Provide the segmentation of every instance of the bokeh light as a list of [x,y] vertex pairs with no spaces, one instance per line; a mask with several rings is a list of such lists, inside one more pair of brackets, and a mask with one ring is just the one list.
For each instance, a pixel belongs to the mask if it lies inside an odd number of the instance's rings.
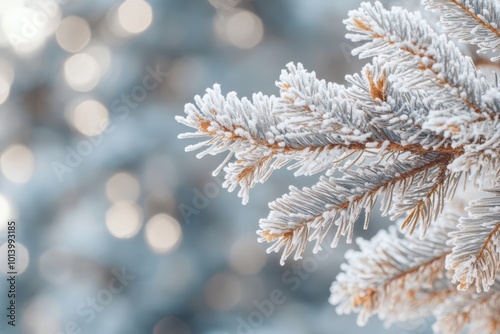
[[97,61],[99,65],[100,71],[101,76],[109,69],[112,62],[112,55],[109,46],[101,42],[93,40],[85,47],[85,52]]
[[57,3],[55,2],[50,4],[50,10],[44,10],[39,6],[28,6],[22,2],[7,9],[2,18],[2,30],[13,49],[20,54],[29,54],[40,49],[45,43],[48,37],[53,33],[61,18],[61,12]]
[[118,21],[123,29],[127,32],[133,34],[137,34],[142,32],[148,28],[152,22],[153,16],[152,8],[146,1],[140,0],[127,0],[122,3],[118,9]]
[[0,195],[0,232],[2,232],[6,230],[8,221],[13,220],[15,220],[17,217],[16,209],[15,208],[8,198],[1,194]]
[[106,194],[109,200],[113,202],[122,201],[129,201],[133,202],[137,200],[139,196],[140,190],[140,186],[138,180],[132,175],[128,173],[121,172],[115,174],[107,181],[106,186]]
[[142,224],[142,212],[140,208],[132,202],[121,201],[113,204],[106,213],[106,225],[110,233],[117,238],[130,238],[136,235]]
[[9,272],[15,272],[19,275],[25,271],[29,264],[29,253],[25,246],[16,239],[15,248],[15,264],[13,269],[10,267],[8,259],[8,251],[9,249],[8,242],[5,242],[0,248],[0,271],[5,274]]
[[0,104],[4,103],[7,99],[10,94],[10,85],[5,78],[1,77],[0,78]]
[[7,61],[1,58],[0,59],[0,104],[4,103],[10,95],[10,90],[14,77],[14,70],[11,64]]
[[56,333],[60,332],[60,323],[62,312],[61,308],[54,297],[47,294],[40,294],[28,301],[23,311],[23,316],[21,319],[23,332],[31,334],[39,334]]
[[10,62],[4,59],[0,58],[0,77],[4,79],[9,85],[13,82],[15,74],[14,68]]
[[179,244],[182,236],[182,230],[180,224],[172,217],[166,214],[158,214],[149,220],[146,226],[145,237],[148,244],[154,251],[160,253],[169,251]]
[[261,250],[255,238],[249,237],[244,237],[236,240],[233,244],[230,250],[229,257],[229,263],[234,270],[240,274],[245,275],[252,275],[258,273],[266,263],[266,253]]
[[60,23],[56,31],[56,37],[57,41],[61,47],[65,50],[69,52],[77,52],[84,48],[89,42],[91,38],[91,31],[89,25],[86,20],[76,16],[70,16],[63,19]]
[[3,175],[9,180],[16,183],[26,183],[31,177],[33,173],[35,165],[35,160],[32,151],[27,147],[23,145],[14,145],[7,148],[2,154],[0,158],[0,165]]
[[95,100],[87,100],[80,103],[74,108],[71,119],[71,125],[81,133],[87,136],[96,136],[103,132],[107,127],[109,120],[108,112],[104,105]]
[[2,24],[0,24],[0,46],[3,47],[8,47],[10,46],[10,42],[9,37],[8,35],[9,31],[5,29],[5,27],[3,23],[4,19],[4,16],[7,16],[11,10],[15,8],[22,7],[24,3],[24,0],[11,0],[9,1],[0,1],[0,22],[2,22]]
[[249,49],[254,47],[261,42],[264,35],[264,26],[261,19],[258,16],[251,12],[246,10],[237,10],[239,11],[234,11],[227,17],[216,17],[214,22],[215,26],[215,31],[220,38],[237,47],[243,49]]
[[84,92],[92,90],[99,82],[101,74],[99,65],[93,57],[86,53],[80,53],[72,56],[64,63],[64,73],[66,81],[70,87],[77,91]]
[[206,304],[214,310],[221,311],[227,311],[235,307],[241,299],[242,293],[242,284],[236,276],[228,273],[218,273],[211,278],[205,286],[204,292]]
[[153,334],[191,334],[189,326],[183,321],[177,317],[173,316],[167,316],[162,319],[154,326],[153,330]]
[[[287,292],[287,303],[275,305],[274,314],[253,332],[291,333],[298,330],[294,321],[314,325],[311,331],[328,332],[334,322],[348,333],[361,333],[336,317],[331,305],[324,302],[337,269],[327,263],[301,282],[300,289],[292,291],[295,283],[283,279],[284,272],[293,271],[286,278],[296,279],[300,263],[289,261],[286,267],[279,267],[279,257],[266,255],[266,245],[257,243],[254,223],[266,213],[258,214],[271,201],[283,193],[289,183],[307,187],[309,181],[281,174],[256,188],[251,202],[243,208],[238,198],[221,187],[224,177],[210,178],[210,173],[221,161],[217,156],[199,163],[194,154],[185,154],[186,141],[177,139],[177,134],[191,130],[175,121],[175,116],[183,115],[183,106],[217,81],[225,94],[233,90],[242,98],[258,90],[271,94],[278,92],[273,84],[288,61],[302,62],[328,81],[342,81],[345,74],[359,71],[361,64],[342,45],[344,30],[339,28],[341,19],[347,15],[348,2],[324,2],[216,0],[190,1],[113,0],[108,1],[0,0],[0,115],[1,119],[0,176],[0,247],[5,246],[8,222],[16,221],[16,237],[23,252],[22,273],[17,282],[18,325],[12,330],[30,334],[81,333],[217,334],[239,332],[238,316],[245,320],[258,309],[254,304],[269,299],[274,288]],[[106,304],[90,323],[81,313],[82,302],[88,311],[94,309],[86,303],[101,294],[124,271],[135,278]],[[138,98],[138,87],[146,88],[147,94]],[[0,248],[0,261],[5,261],[4,248]],[[67,329],[74,320],[79,328]],[[372,333],[390,333],[380,329]]]
[[71,273],[67,266],[69,258],[70,258],[66,250],[54,248],[51,248],[42,254],[39,259],[39,268],[41,276],[49,282],[57,284],[65,282],[70,278]]

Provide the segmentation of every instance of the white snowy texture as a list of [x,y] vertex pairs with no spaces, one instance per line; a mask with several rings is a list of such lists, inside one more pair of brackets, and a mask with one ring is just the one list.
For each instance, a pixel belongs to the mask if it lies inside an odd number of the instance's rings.
[[[500,3],[496,1],[481,0],[475,1],[453,0],[424,0],[423,4],[428,6],[426,8],[440,14],[440,24],[444,30],[451,36],[458,39],[462,42],[476,45],[480,48],[479,52],[496,51],[500,50]],[[500,56],[498,55],[491,57],[493,61],[499,60]]]
[[[196,130],[179,136],[204,140],[186,148],[190,150],[204,149],[197,155],[227,153],[226,158],[213,174],[225,171],[225,186],[231,191],[238,188],[244,204],[249,201],[249,190],[257,183],[266,181],[274,170],[284,167],[295,170],[295,176],[322,173],[316,185],[301,189],[291,186],[289,193],[270,203],[269,215],[259,221],[259,241],[272,243],[267,252],[282,251],[281,264],[290,256],[300,259],[309,241],[314,241],[313,252],[321,251],[324,239],[329,235],[333,236],[332,248],[345,236],[348,243],[354,239],[357,220],[364,213],[364,229],[368,226],[371,211],[379,201],[382,215],[398,221],[399,234],[395,227],[380,232],[370,241],[359,240],[360,251],[349,251],[347,261],[332,288],[331,301],[340,313],[359,312],[359,323],[364,324],[373,313],[390,323],[434,315],[437,320],[433,329],[446,333],[477,332],[500,333],[500,111],[500,89],[498,80],[485,75],[471,57],[463,53],[448,36],[437,33],[421,16],[398,7],[387,9],[376,3],[362,3],[359,9],[351,11],[344,22],[349,32],[346,37],[359,44],[352,54],[372,59],[360,72],[346,76],[347,85],[340,85],[319,79],[300,64],[288,63],[276,83],[279,96],[253,95],[252,99],[240,98],[233,92],[223,95],[218,84],[185,108],[186,116],[175,119]],[[423,0],[425,7],[440,15],[440,25],[450,37],[475,45],[479,52],[496,53],[500,48],[500,1]],[[466,195],[472,189],[482,193],[480,198]],[[342,177],[334,176],[337,170],[343,173]]]
[[496,196],[473,201],[467,209],[469,216],[461,218],[456,231],[449,233],[454,245],[453,251],[447,259],[446,264],[446,268],[454,271],[453,280],[460,283],[459,289],[464,290],[468,289],[471,284],[475,284],[477,292],[488,291],[490,286],[494,284],[500,264],[500,186],[495,189],[489,191]]

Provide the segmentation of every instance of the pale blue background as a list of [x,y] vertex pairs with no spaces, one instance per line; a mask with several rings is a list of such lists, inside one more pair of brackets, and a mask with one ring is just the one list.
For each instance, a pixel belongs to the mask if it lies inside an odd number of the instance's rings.
[[[61,75],[62,67],[69,54],[58,45],[54,36],[32,57],[20,57],[7,47],[0,51],[0,56],[14,64],[15,76],[9,100],[0,106],[0,152],[13,143],[24,143],[35,155],[35,173],[28,183],[20,186],[1,177],[0,192],[9,198],[18,209],[18,239],[30,252],[29,268],[18,277],[18,325],[14,331],[1,320],[1,333],[32,333],[49,334],[50,323],[62,326],[69,321],[77,321],[83,333],[110,334],[152,333],[155,325],[167,316],[163,328],[153,333],[202,333],[210,334],[237,333],[238,317],[247,319],[256,309],[252,302],[269,299],[274,288],[283,291],[286,299],[253,333],[323,334],[335,333],[414,333],[431,331],[429,323],[424,321],[385,329],[375,317],[363,328],[356,327],[355,316],[337,316],[333,306],[328,303],[330,285],[339,270],[345,250],[355,245],[342,245],[292,291],[282,276],[298,264],[291,261],[281,268],[277,254],[266,255],[266,264],[258,274],[246,276],[238,274],[228,265],[228,255],[235,242],[248,237],[256,242],[247,252],[265,253],[266,245],[256,244],[258,219],[268,214],[267,203],[284,194],[289,184],[303,185],[315,183],[316,178],[294,179],[290,172],[277,172],[267,184],[257,186],[251,193],[250,203],[244,207],[236,196],[223,190],[188,224],[177,209],[179,204],[193,205],[193,188],[201,189],[212,180],[211,173],[223,157],[207,157],[201,161],[183,150],[190,141],[176,139],[178,134],[188,129],[174,121],[174,117],[183,113],[183,106],[214,83],[220,83],[224,92],[235,90],[241,97],[260,91],[269,94],[278,94],[274,83],[288,61],[300,62],[328,81],[343,82],[344,75],[359,70],[363,63],[347,53],[354,46],[344,39],[345,30],[341,22],[349,10],[357,7],[360,1],[284,0],[241,1],[240,6],[255,13],[263,21],[265,32],[262,42],[252,49],[242,50],[217,39],[212,28],[213,17],[220,14],[205,0],[149,1],[154,10],[154,22],[144,34],[107,44],[111,51],[111,70],[101,80],[97,87],[88,93],[78,93],[68,88]],[[63,159],[66,145],[76,145],[83,137],[72,130],[64,120],[64,109],[77,97],[97,98],[109,108],[112,101],[141,82],[145,68],[158,64],[170,73],[163,84],[153,92],[123,122],[113,115],[111,120],[116,127],[81,165],[59,183],[50,163]],[[152,253],[144,240],[144,228],[132,239],[116,239],[105,228],[105,214],[110,205],[106,198],[104,186],[107,179],[119,170],[134,173],[142,186],[138,202],[144,213],[145,221],[160,210],[179,219],[183,233],[182,243],[176,251],[164,255]],[[87,325],[75,311],[81,302],[95,295],[110,278],[110,270],[123,268],[135,276],[134,280]],[[218,273],[227,273],[240,282],[242,296],[236,306],[226,311],[216,311],[206,303],[205,292],[207,283]],[[64,16],[77,15],[90,21],[94,38],[103,38],[101,30],[107,11],[121,1],[76,0],[60,7]],[[40,255],[53,248],[63,249],[63,255],[49,269],[60,281],[49,281],[41,275]],[[168,202],[149,205],[147,199],[152,188],[166,191]],[[359,231],[358,235],[368,236],[388,225],[375,216],[368,232]],[[0,286],[0,305],[3,310],[6,301],[3,282]],[[415,1],[405,1],[409,6],[416,7]],[[227,286],[221,285],[219,294],[223,294]],[[0,244],[6,238],[0,235]]]

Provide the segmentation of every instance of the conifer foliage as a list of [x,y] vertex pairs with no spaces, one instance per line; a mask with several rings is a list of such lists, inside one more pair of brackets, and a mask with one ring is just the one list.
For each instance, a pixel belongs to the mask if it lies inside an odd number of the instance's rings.
[[[322,173],[316,185],[299,189],[292,186],[289,193],[269,204],[270,213],[260,221],[259,241],[271,243],[268,251],[282,252],[281,264],[290,256],[300,259],[309,240],[314,242],[313,252],[320,251],[326,236],[333,235],[333,248],[343,236],[350,243],[354,237],[354,226],[363,212],[365,228],[377,201],[382,213],[397,221],[396,225],[381,231],[370,241],[356,240],[361,250],[348,252],[341,272],[332,286],[330,300],[339,313],[359,312],[358,324],[363,325],[371,315],[376,314],[389,323],[434,315],[436,332],[451,333],[471,332],[500,333],[500,160],[500,89],[498,79],[478,69],[472,58],[464,54],[456,45],[461,42],[488,56],[491,67],[500,66],[494,62],[500,58],[500,2],[496,0],[423,0],[423,6],[438,15],[443,35],[436,32],[418,13],[395,7],[386,10],[381,3],[363,3],[359,9],[350,12],[344,22],[349,32],[345,37],[360,44],[352,54],[372,60],[360,72],[346,77],[347,86],[325,82],[299,64],[288,64],[277,82],[279,96],[253,94],[252,99],[240,98],[233,92],[223,95],[218,84],[195,98],[195,104],[187,104],[184,117],[177,117],[178,121],[196,130],[180,138],[205,138],[198,143],[187,147],[188,151],[202,149],[198,155],[228,153],[214,174],[225,172],[225,186],[231,191],[237,188],[244,204],[248,201],[250,188],[267,180],[274,170],[287,166],[296,176]],[[470,202],[456,192],[458,185],[467,189],[477,189],[481,195]],[[333,176],[338,169],[343,176]]]

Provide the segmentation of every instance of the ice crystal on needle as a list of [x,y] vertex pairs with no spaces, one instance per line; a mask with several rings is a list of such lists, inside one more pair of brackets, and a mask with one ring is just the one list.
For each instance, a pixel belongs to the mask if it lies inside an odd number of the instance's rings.
[[[282,252],[282,264],[290,255],[299,260],[309,240],[314,242],[314,252],[320,251],[325,237],[331,233],[334,247],[344,235],[349,243],[353,239],[355,223],[364,212],[366,228],[371,211],[379,200],[382,214],[398,221],[399,232],[393,227],[378,234],[370,241],[359,240],[360,250],[349,252],[342,272],[332,286],[331,301],[340,313],[359,312],[359,323],[363,324],[375,313],[390,323],[434,315],[437,320],[434,327],[437,332],[458,333],[462,331],[500,333],[500,231],[500,90],[498,80],[490,81],[448,36],[437,33],[417,12],[409,12],[397,6],[387,10],[378,2],[361,4],[359,9],[351,11],[344,22],[349,32],[345,37],[362,44],[352,51],[355,56],[372,59],[360,72],[346,77],[347,86],[320,80],[300,64],[289,63],[277,83],[279,96],[253,95],[252,99],[240,98],[233,92],[223,95],[218,84],[194,100],[196,104],[187,104],[184,117],[177,117],[178,121],[193,128],[196,132],[182,134],[180,138],[207,138],[186,150],[202,149],[198,156],[228,152],[227,156],[214,174],[225,171],[225,186],[231,191],[237,188],[245,204],[249,199],[249,191],[256,183],[265,182],[274,170],[287,166],[296,176],[323,173],[316,185],[300,189],[291,186],[289,193],[271,203],[269,216],[260,220],[259,241],[272,243],[268,251]],[[423,0],[424,7],[438,14],[443,31],[462,42],[476,45],[478,52],[490,52],[491,64],[500,57],[500,5],[498,1]],[[456,190],[460,182],[486,194],[468,203],[457,199]],[[343,177],[332,177],[337,168],[343,172]]]

